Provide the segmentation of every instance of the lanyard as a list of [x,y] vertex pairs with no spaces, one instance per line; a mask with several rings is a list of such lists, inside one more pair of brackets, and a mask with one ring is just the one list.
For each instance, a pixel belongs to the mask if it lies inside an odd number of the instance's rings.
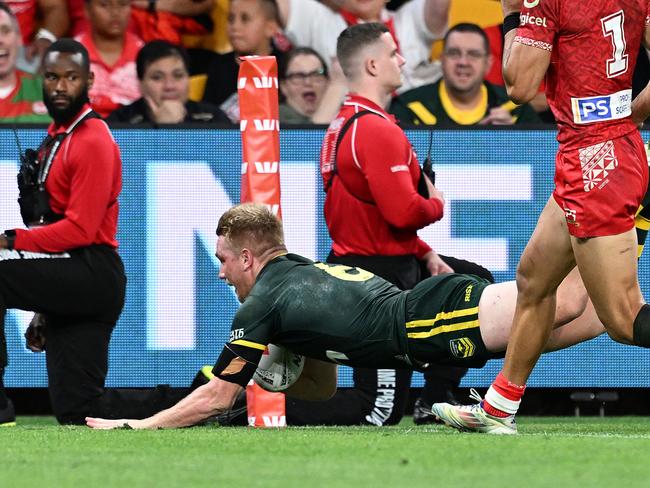
[[42,186],[45,182],[49,173],[52,163],[63,141],[76,127],[93,113],[92,109],[88,108],[68,127],[64,133],[58,134],[54,137],[48,135],[41,146],[44,150],[53,140],[54,142],[52,148],[48,151],[46,159],[39,172],[38,179],[38,184]]

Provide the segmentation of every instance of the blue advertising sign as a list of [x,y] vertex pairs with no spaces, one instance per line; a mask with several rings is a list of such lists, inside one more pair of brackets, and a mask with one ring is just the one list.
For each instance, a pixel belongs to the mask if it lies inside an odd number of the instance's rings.
[[[163,383],[185,387],[200,367],[215,361],[229,335],[230,323],[238,305],[234,292],[218,278],[219,263],[214,256],[215,230],[219,215],[239,199],[241,161],[240,134],[235,130],[173,129],[117,129],[113,133],[122,151],[124,176],[118,238],[128,278],[126,306],[111,340],[109,386],[137,387]],[[557,148],[554,131],[532,130],[436,130],[433,134],[433,156],[437,186],[445,192],[447,203],[445,218],[419,233],[439,253],[478,262],[491,270],[499,281],[512,280],[519,257],[552,190],[554,156]],[[318,171],[318,156],[323,133],[322,129],[281,130],[281,173],[283,217],[289,250],[314,259],[325,259],[330,243],[322,213],[324,195]],[[548,387],[650,387],[650,352],[617,344],[603,336],[587,343],[542,357],[528,385]],[[25,350],[23,334],[32,314],[11,310],[5,320],[10,362],[5,379],[9,387],[46,387],[45,356]],[[12,131],[0,129],[0,230],[22,226],[16,200],[17,152]],[[471,370],[463,380],[462,386],[488,386],[500,367],[500,361],[492,361],[482,370]],[[429,132],[416,130],[408,132],[421,160],[427,155]],[[45,133],[41,128],[19,130],[22,147],[36,147]],[[640,261],[640,281],[645,293],[650,287],[650,268],[646,257]],[[339,385],[351,386],[350,370],[342,368]],[[421,375],[414,375],[414,385],[422,385]]]

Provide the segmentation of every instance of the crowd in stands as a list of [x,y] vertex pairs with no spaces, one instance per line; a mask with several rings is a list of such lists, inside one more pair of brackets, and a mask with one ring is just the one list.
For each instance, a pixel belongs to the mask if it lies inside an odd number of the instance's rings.
[[336,56],[336,37],[346,26],[362,22],[383,22],[390,30],[405,61],[402,86],[389,107],[402,125],[433,125],[444,126],[484,124],[540,123],[538,113],[547,109],[543,95],[531,106],[518,106],[508,100],[499,74],[501,39],[496,33],[500,19],[492,14],[497,2],[477,0],[473,22],[468,22],[467,0],[8,0],[0,6],[0,122],[41,123],[49,120],[42,101],[40,69],[43,51],[58,37],[74,37],[88,49],[95,80],[89,94],[93,109],[110,122],[157,124],[192,123],[224,124],[240,122],[237,83],[240,57],[249,55],[276,56],[278,65],[281,124],[327,124],[334,118],[348,90]]

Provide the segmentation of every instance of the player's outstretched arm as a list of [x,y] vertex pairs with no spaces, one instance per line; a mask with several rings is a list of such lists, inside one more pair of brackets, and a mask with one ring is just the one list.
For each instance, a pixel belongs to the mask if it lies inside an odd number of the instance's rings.
[[337,387],[337,368],[336,364],[326,362],[310,358],[306,358],[304,367],[300,376],[296,382],[283,392],[287,395],[297,399],[313,401],[324,401],[329,399],[335,394]]
[[198,388],[171,408],[164,410],[148,418],[140,420],[128,419],[111,420],[87,417],[86,424],[90,427],[97,429],[112,429],[125,427],[137,429],[175,428],[192,426],[209,417],[217,415],[230,409],[238,395],[243,390],[240,385],[227,382],[218,378],[212,378],[210,382]]

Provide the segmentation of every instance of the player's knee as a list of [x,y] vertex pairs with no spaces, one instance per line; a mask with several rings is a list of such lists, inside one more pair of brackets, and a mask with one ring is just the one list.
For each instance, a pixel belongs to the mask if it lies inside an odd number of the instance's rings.
[[557,294],[557,308],[556,323],[558,326],[563,325],[581,316],[585,311],[588,300],[588,296],[583,285],[580,287],[572,287],[564,288],[560,287]]
[[635,331],[638,327],[642,337],[645,330],[648,338],[646,347],[650,347],[650,314],[642,314],[641,311],[635,316],[634,312],[630,311],[623,312],[619,311],[615,316],[605,317],[599,317],[602,322],[605,326],[607,333],[611,339],[617,342],[625,344],[636,344],[635,335]]
[[542,297],[544,291],[539,286],[539,281],[535,279],[535,276],[531,269],[526,265],[520,264],[517,269],[516,274],[516,281],[518,296],[519,299],[535,300]]

